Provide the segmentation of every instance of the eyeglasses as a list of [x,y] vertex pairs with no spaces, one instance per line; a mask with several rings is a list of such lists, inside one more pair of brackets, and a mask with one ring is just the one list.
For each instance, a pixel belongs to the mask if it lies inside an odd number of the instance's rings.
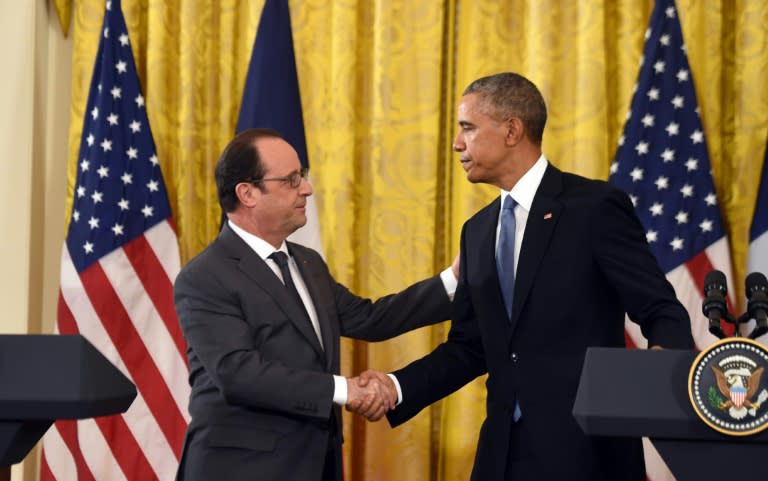
[[259,179],[250,181],[252,183],[257,184],[261,182],[268,181],[279,181],[287,183],[291,188],[295,189],[299,187],[302,180],[308,180],[309,169],[305,167],[298,170],[300,171],[295,171],[290,174],[286,176],[266,178]]

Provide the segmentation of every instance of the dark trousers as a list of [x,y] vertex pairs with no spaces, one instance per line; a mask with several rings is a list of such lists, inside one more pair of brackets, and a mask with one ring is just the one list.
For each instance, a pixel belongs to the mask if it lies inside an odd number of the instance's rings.
[[329,422],[330,432],[321,481],[343,481],[343,465],[341,455],[341,435],[338,433],[335,413],[333,410]]
[[524,416],[518,422],[513,423],[510,435],[509,449],[507,459],[507,464],[505,478],[506,481],[539,481],[542,477],[543,472],[541,462],[536,456],[531,446],[529,433],[525,418]]

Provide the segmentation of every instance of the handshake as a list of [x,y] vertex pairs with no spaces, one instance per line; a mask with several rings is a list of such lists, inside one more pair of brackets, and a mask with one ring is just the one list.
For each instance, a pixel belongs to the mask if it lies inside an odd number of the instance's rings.
[[379,371],[367,370],[357,377],[347,378],[348,396],[346,410],[362,415],[370,421],[379,421],[387,412],[395,407],[398,401],[398,394],[394,383],[389,376]]

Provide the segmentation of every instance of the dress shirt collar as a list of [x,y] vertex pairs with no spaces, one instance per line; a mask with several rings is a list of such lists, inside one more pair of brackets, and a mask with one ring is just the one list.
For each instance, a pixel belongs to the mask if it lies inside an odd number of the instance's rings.
[[290,259],[290,255],[285,241],[282,242],[280,248],[276,249],[266,241],[257,236],[246,231],[238,226],[230,220],[228,220],[229,227],[244,241],[264,260],[277,250],[285,253]]
[[501,188],[501,203],[509,193],[514,200],[528,212],[530,211],[534,197],[544,175],[548,162],[545,156],[542,154],[537,161],[517,182],[509,192]]

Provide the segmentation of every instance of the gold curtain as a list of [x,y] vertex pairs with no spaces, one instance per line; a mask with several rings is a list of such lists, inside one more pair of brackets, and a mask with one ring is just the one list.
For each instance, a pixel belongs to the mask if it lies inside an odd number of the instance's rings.
[[[539,84],[551,114],[544,139],[544,151],[557,167],[595,178],[606,178],[636,80],[652,0],[508,0],[292,0],[290,4],[308,147],[327,262],[338,280],[363,296],[379,296],[443,269],[455,255],[462,222],[498,193],[493,189],[468,184],[449,147],[455,130],[455,107],[463,88],[475,77],[499,71],[519,71]],[[179,233],[182,262],[189,260],[215,236],[220,215],[211,171],[223,147],[233,135],[246,71],[263,1],[122,0],[152,129]],[[768,131],[768,3],[759,0],[677,1],[697,93],[716,185],[731,246],[735,279],[743,279],[749,227]],[[484,386],[481,379],[394,431],[384,423],[368,424],[347,414],[345,420],[347,481],[400,480],[468,480],[480,423],[484,415]],[[69,161],[70,201],[84,108],[103,14],[104,0],[53,0],[61,20],[73,15],[74,48]],[[377,344],[343,341],[343,374],[353,374],[369,366],[388,371],[422,355],[443,339],[448,326],[437,326]],[[743,287],[736,281],[738,306],[742,307]]]

